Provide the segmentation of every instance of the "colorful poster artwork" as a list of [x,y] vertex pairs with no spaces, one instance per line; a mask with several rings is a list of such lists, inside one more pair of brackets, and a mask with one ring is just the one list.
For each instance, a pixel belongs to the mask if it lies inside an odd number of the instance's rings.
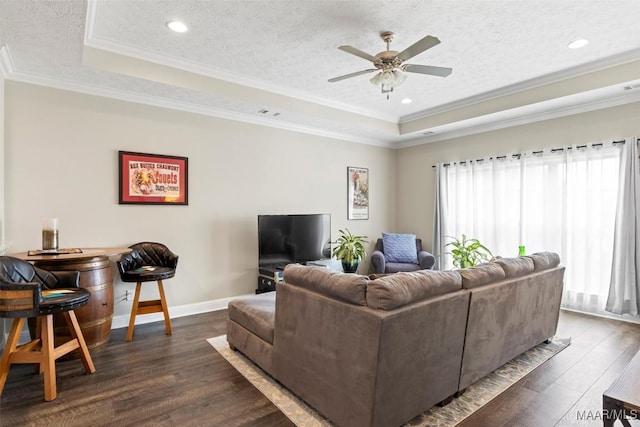
[[143,204],[187,204],[187,159],[183,157],[165,156],[141,153],[120,152],[120,204],[130,203]]
[[369,173],[367,168],[352,167],[348,167],[347,176],[348,174],[348,219],[368,219],[369,215]]

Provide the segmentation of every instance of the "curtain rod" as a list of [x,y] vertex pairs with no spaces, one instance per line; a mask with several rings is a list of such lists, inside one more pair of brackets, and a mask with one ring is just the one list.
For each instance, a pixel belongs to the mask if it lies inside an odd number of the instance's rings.
[[[554,148],[550,149],[550,152],[553,153],[566,150],[571,150],[574,148],[570,146],[565,148]],[[474,160],[465,160],[457,162],[459,164],[465,164],[469,161],[481,162],[486,160],[483,158],[479,158]],[[499,155],[501,156],[489,157],[488,160],[499,159],[505,159],[509,156],[505,155]],[[590,144],[586,144],[582,145],[578,145],[575,147],[576,149],[587,148]],[[603,146],[603,143],[592,143],[590,147],[599,147]],[[541,154],[545,151],[541,150],[537,150],[530,152],[535,155]],[[516,153],[511,155],[512,158],[519,158],[523,155],[521,153]],[[619,141],[612,141],[613,145],[621,144],[625,144],[624,140]],[[446,167],[451,165],[451,163],[442,163]],[[640,142],[640,138],[638,138],[636,142]],[[436,167],[436,165],[432,165],[432,169]]]

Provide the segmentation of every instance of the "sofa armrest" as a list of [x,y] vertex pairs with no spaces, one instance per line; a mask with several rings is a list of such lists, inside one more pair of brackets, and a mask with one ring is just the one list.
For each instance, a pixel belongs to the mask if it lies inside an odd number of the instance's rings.
[[371,262],[373,266],[374,273],[379,274],[385,273],[385,259],[384,254],[380,251],[373,251],[371,255]]
[[421,269],[433,269],[433,268],[435,264],[435,256],[430,253],[426,251],[419,251],[418,254],[418,261],[420,265]]

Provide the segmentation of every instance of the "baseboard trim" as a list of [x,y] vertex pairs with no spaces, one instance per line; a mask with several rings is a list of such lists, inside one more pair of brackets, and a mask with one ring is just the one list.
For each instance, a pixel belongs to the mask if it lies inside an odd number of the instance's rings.
[[636,324],[640,324],[640,317],[636,317],[629,315],[621,315],[602,313],[591,312],[570,308],[565,307],[561,307],[561,310],[597,317],[602,318],[620,321],[628,323]]
[[[224,298],[196,303],[177,306],[169,306],[169,314],[171,319],[192,315],[215,311],[223,310],[227,308],[229,301],[247,295],[239,295],[232,297]],[[137,316],[135,324],[138,325],[164,320],[162,313],[153,313]],[[130,314],[122,314],[122,315],[113,316],[111,330],[128,327]],[[29,330],[25,327],[20,336],[20,343],[24,343],[30,341]]]
[[[187,316],[226,309],[230,301],[244,295],[237,296],[212,300],[196,303],[177,306],[169,306],[169,315],[171,319]],[[162,313],[151,313],[153,314],[137,315],[135,325],[150,323],[164,320]],[[130,314],[117,315],[113,317],[111,329],[115,329],[128,327]]]

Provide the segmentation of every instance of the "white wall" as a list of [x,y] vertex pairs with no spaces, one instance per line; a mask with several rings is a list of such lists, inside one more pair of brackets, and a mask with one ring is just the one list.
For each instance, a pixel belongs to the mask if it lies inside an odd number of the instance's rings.
[[480,158],[493,155],[501,155],[543,148],[558,147],[597,142],[605,140],[615,140],[630,136],[640,137],[640,103],[627,105],[520,126],[459,138],[425,144],[398,150],[396,163],[398,192],[397,228],[399,232],[414,232],[423,237],[424,244],[428,249],[432,246],[435,178],[435,171],[432,166],[439,162],[451,162],[468,159]]
[[[8,81],[6,85],[6,235],[13,243],[10,251],[17,252],[40,248],[42,217],[58,217],[60,221],[60,247],[127,246],[138,241],[149,240],[164,242],[180,256],[178,274],[165,285],[170,307],[252,293],[257,286],[257,215],[269,213],[330,213],[332,217],[332,239],[336,238],[338,229],[346,227],[355,233],[374,237],[395,227],[394,199],[396,187],[395,150],[352,143],[231,121]],[[185,156],[189,158],[189,206],[118,205],[118,150]],[[371,181],[369,221],[347,221],[346,166],[368,167]],[[131,301],[116,301],[115,315],[129,314]],[[117,281],[115,287],[116,300],[134,287]],[[359,271],[368,273],[368,260]]]

